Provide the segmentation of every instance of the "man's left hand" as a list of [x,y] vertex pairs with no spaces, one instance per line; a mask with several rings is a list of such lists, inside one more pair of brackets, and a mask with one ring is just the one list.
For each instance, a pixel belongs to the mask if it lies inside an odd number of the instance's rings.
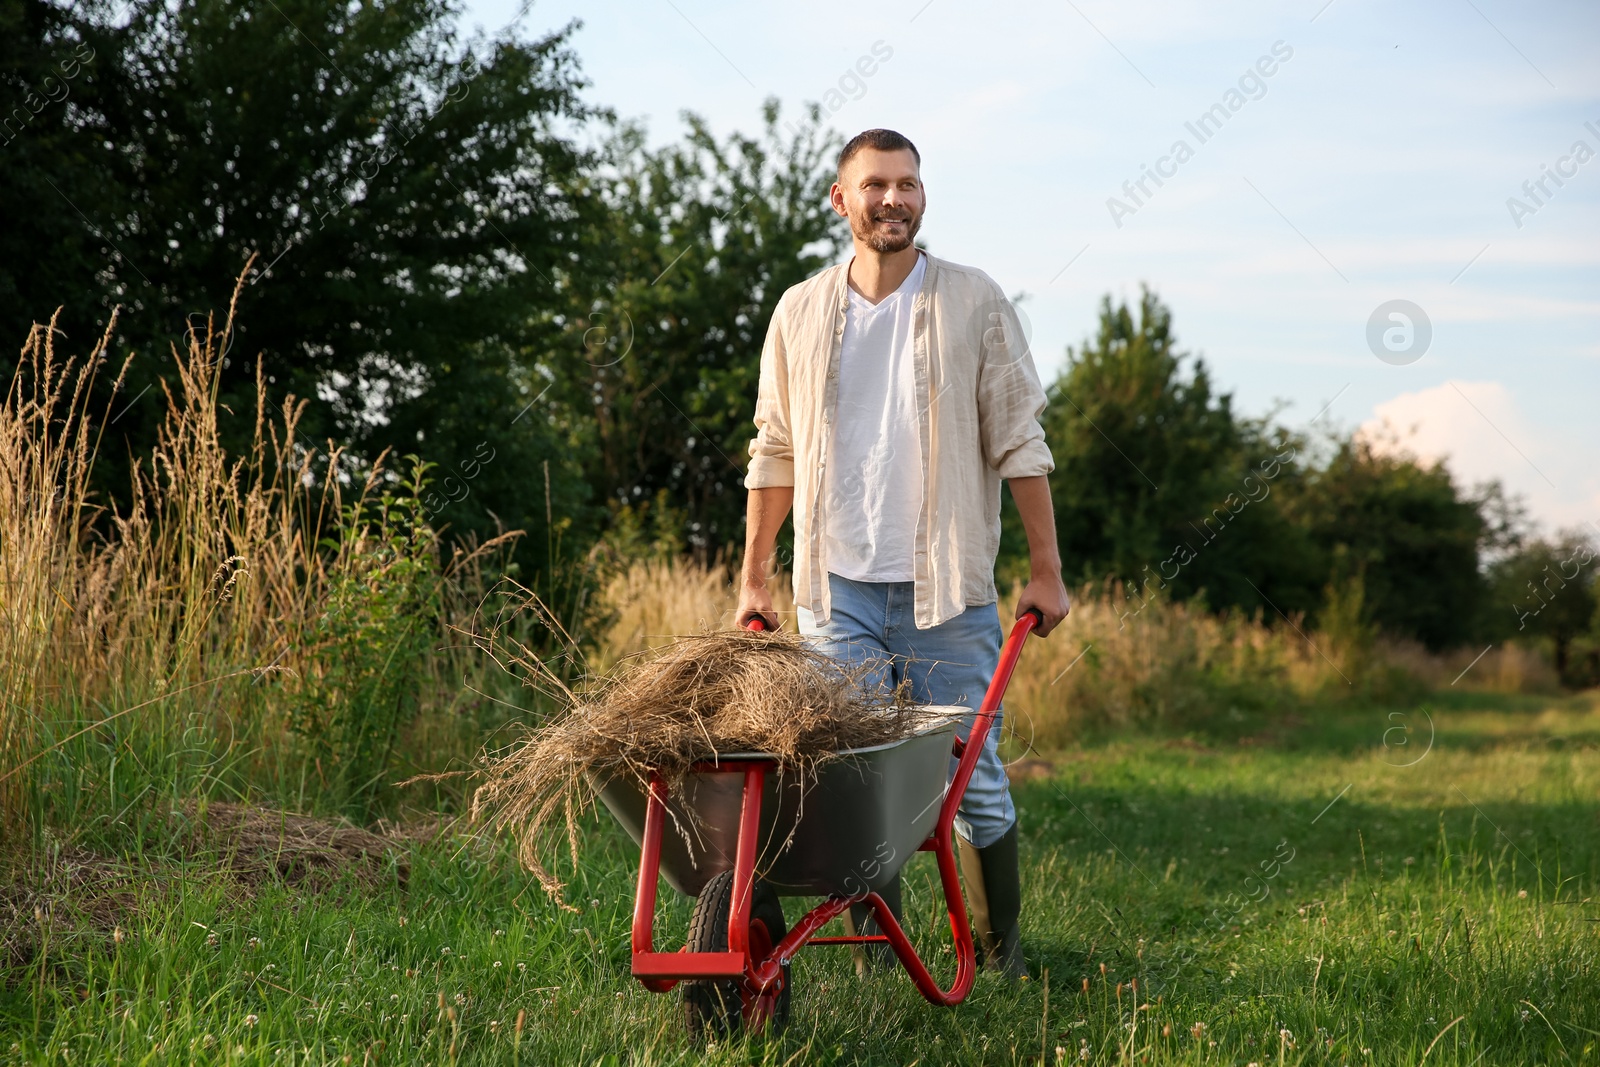
[[1032,608],[1043,614],[1044,622],[1034,630],[1041,637],[1046,637],[1070,612],[1070,598],[1059,574],[1047,575],[1035,575],[1024,588],[1018,601],[1015,618],[1020,619]]

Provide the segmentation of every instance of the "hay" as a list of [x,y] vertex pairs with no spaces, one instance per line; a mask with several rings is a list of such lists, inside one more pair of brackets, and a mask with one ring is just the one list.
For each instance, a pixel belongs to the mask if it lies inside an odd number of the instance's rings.
[[188,800],[174,814],[188,823],[184,841],[186,853],[216,864],[216,869],[251,887],[271,882],[315,890],[327,888],[348,875],[359,885],[370,888],[396,882],[404,889],[410,876],[406,843],[395,836],[382,835],[345,823],[266,808],[223,802],[198,803]]
[[[887,743],[915,734],[925,717],[903,692],[872,691],[860,685],[870,666],[845,669],[792,634],[727,630],[680,638],[657,650],[634,657],[575,691],[557,683],[566,709],[507,750],[484,760],[471,812],[519,835],[522,861],[557,901],[563,886],[540,857],[546,832],[560,813],[575,864],[577,860],[575,813],[594,802],[595,781],[626,773],[644,783],[658,773],[674,791],[695,762],[737,752],[771,753],[785,773],[809,776],[841,750]],[[528,680],[548,692],[553,675],[535,660],[517,656],[514,663],[535,670]]]

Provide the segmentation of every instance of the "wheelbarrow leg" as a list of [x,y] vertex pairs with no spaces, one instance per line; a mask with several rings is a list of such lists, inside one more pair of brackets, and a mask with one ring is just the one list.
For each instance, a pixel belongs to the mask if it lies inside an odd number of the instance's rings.
[[[895,969],[896,959],[893,949],[885,942],[868,946],[856,946],[851,949],[858,976],[863,977],[870,973]],[[843,917],[847,935],[854,936],[883,934],[882,930],[872,915],[872,908],[863,901],[851,905],[849,912]],[[901,880],[898,873],[889,884],[878,890],[878,894],[888,906],[897,923],[903,924],[903,914]]]
[[755,874],[766,767],[758,763],[745,767],[737,847],[733,869],[717,875],[702,890],[692,918],[688,952],[712,955],[727,953],[744,958],[744,975],[687,982],[683,987],[684,1021],[692,1039],[727,1036],[742,1026],[758,1032],[771,1023],[780,1028],[785,1022],[789,1004],[788,967],[783,966],[777,980],[763,988],[752,981],[786,933],[781,904],[773,892],[758,881]]

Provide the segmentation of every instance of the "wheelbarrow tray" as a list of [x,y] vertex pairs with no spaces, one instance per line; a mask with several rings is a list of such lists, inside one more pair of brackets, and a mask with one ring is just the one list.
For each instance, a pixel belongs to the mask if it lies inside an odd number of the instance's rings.
[[[855,895],[884,888],[928,838],[938,820],[952,761],[952,738],[959,720],[972,712],[966,707],[925,708],[936,720],[905,740],[846,751],[819,767],[813,779],[790,773],[769,773],[764,782],[756,873],[779,895]],[[669,796],[660,852],[660,872],[676,890],[696,898],[712,877],[734,867],[741,810],[742,775],[691,772]],[[643,842],[647,796],[639,780],[620,774],[600,783],[600,799],[635,841]],[[774,759],[757,752],[719,756],[718,765]]]

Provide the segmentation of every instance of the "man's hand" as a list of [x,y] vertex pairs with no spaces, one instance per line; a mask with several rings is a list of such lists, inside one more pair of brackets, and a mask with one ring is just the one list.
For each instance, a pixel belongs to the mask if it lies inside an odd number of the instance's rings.
[[1017,605],[1016,618],[1020,619],[1032,608],[1042,614],[1045,621],[1034,630],[1041,637],[1046,637],[1070,612],[1070,599],[1059,572],[1034,575],[1023,590]]
[[1019,620],[1028,609],[1037,609],[1045,621],[1034,631],[1041,637],[1047,636],[1067,615],[1070,609],[1069,598],[1061,577],[1061,567],[1048,480],[1044,475],[1009,479],[1008,484],[1028,539],[1031,576],[1019,599],[1016,616]]
[[745,555],[741,569],[739,602],[736,610],[735,625],[743,628],[752,617],[761,616],[769,632],[779,630],[779,621],[767,583],[778,533],[792,506],[793,486],[773,486],[749,490],[747,498],[747,522]]
[[741,591],[734,621],[738,627],[745,628],[752,617],[761,617],[767,631],[777,631],[780,627],[779,620],[775,610],[771,594],[764,581],[757,584],[746,581],[741,584]]

